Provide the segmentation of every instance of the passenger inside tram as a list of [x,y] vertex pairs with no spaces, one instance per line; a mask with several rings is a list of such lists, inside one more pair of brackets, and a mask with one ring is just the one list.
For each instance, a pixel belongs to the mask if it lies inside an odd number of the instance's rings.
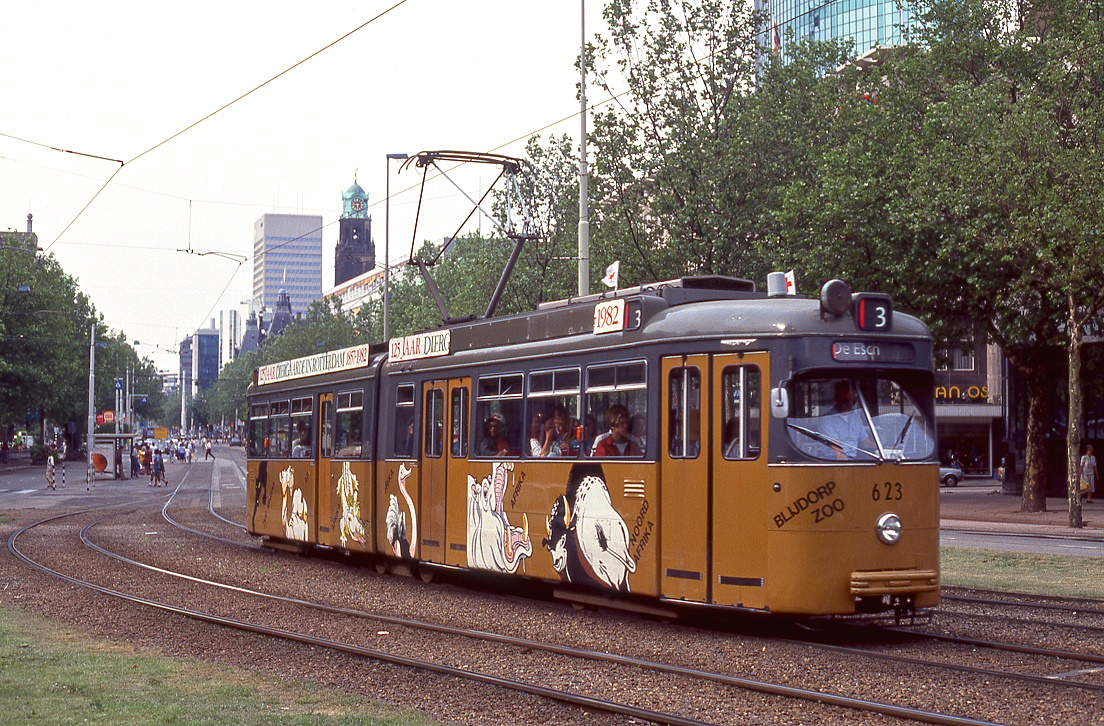
[[597,438],[591,455],[601,457],[634,456],[643,456],[643,443],[639,437],[631,433],[632,417],[625,406],[618,404],[614,404],[607,409],[605,416],[608,430]]

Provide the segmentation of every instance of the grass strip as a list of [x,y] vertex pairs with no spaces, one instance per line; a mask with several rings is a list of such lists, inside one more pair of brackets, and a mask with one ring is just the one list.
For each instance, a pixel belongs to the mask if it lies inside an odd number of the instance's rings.
[[364,698],[303,683],[288,683],[267,675],[213,665],[186,658],[167,658],[93,640],[79,633],[65,631],[39,616],[8,607],[0,607],[0,722],[7,724],[121,724],[169,724],[251,726],[336,726],[367,725],[392,726],[426,726],[437,723],[420,713],[399,713]]
[[1064,597],[1082,597],[1104,599],[1104,558],[1030,554],[952,547],[943,547],[941,551],[941,580],[943,585],[1018,592],[1025,592]]

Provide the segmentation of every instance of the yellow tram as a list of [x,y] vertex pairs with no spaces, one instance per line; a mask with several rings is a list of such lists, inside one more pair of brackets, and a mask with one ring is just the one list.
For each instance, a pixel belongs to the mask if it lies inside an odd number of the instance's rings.
[[819,299],[758,292],[750,281],[722,277],[687,278],[547,304],[528,314],[463,322],[376,346],[360,346],[258,368],[249,390],[247,528],[273,546],[322,547],[374,554],[382,565],[430,573],[435,568],[475,569],[554,582],[567,597],[605,596],[627,602],[696,604],[796,615],[907,614],[937,605],[939,588],[939,517],[931,335],[918,319],[894,312],[888,296],[852,292],[841,280],[826,284]]

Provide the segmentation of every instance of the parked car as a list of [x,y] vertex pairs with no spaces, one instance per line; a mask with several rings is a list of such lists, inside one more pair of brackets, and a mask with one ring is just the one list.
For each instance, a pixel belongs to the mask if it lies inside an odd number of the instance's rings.
[[956,487],[963,478],[963,469],[956,467],[940,467],[939,472],[939,478],[941,486]]
[[240,437],[234,437],[230,439],[229,446],[242,446],[243,442]]

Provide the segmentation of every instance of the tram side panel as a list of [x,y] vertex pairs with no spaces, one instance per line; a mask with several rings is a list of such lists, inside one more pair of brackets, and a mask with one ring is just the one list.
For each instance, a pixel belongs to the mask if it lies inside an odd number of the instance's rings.
[[455,482],[449,493],[451,501],[461,497],[467,502],[465,542],[454,542],[458,529],[451,527],[450,550],[465,552],[463,566],[506,574],[523,575],[577,586],[650,596],[658,596],[657,557],[658,537],[656,468],[655,463],[576,459],[570,460],[517,459],[469,462],[467,481],[460,492]]
[[247,515],[248,529],[253,534],[303,543],[316,542],[317,528],[317,489],[314,479],[314,462],[309,460],[273,459],[251,459],[248,463],[248,475],[251,494]]

